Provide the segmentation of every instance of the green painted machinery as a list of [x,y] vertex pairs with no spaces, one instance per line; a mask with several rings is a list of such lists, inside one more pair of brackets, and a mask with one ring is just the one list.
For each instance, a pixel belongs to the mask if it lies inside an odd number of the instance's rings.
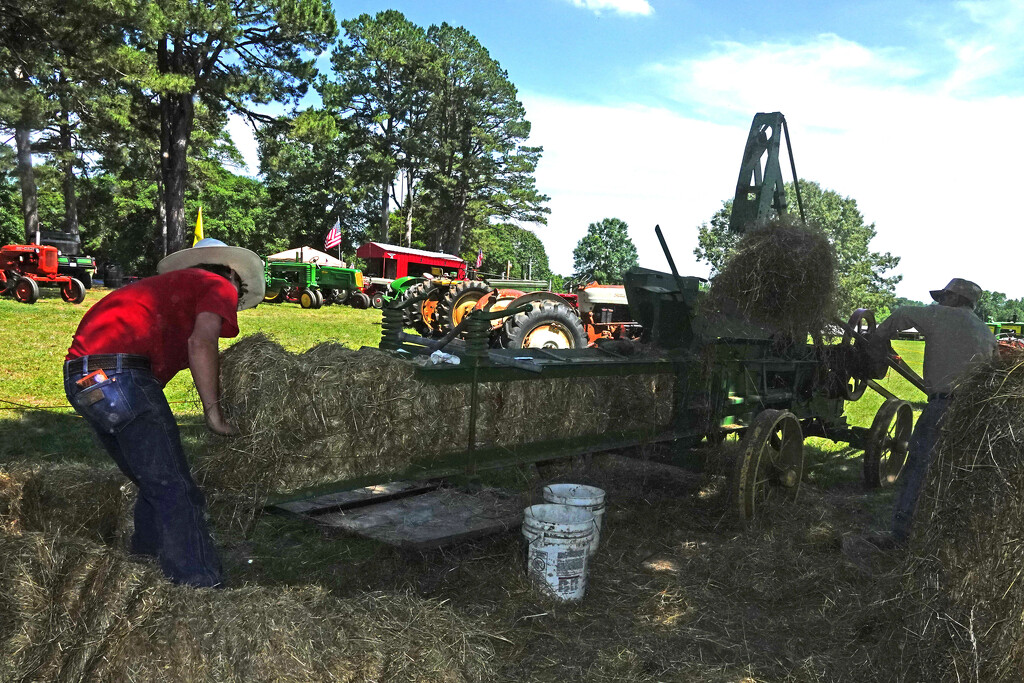
[[310,263],[282,261],[270,261],[265,264],[266,292],[264,301],[268,303],[279,303],[289,300],[296,300],[304,308],[319,308],[325,303],[342,303],[350,297],[358,295],[365,300],[362,308],[369,306],[369,298],[359,290],[363,285],[362,273],[356,269],[327,266],[320,266]]

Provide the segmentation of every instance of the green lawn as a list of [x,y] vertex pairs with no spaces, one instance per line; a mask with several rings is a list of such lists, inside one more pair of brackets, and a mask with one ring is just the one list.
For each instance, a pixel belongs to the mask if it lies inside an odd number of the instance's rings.
[[[0,373],[4,379],[0,393],[0,457],[29,456],[58,460],[91,461],[104,457],[64,397],[62,379],[62,362],[78,324],[85,311],[110,290],[95,288],[88,292],[84,304],[74,306],[61,300],[56,290],[41,289],[41,299],[31,306],[7,298],[0,299]],[[324,341],[338,341],[354,347],[378,345],[380,335],[380,312],[374,309],[360,310],[342,306],[326,306],[317,310],[303,310],[296,304],[269,304],[239,313],[240,337],[220,340],[224,349],[242,336],[258,332],[267,333],[291,351],[302,351]],[[185,431],[186,443],[195,438],[195,428],[201,428],[201,410],[194,392],[190,374],[186,371],[179,374],[167,387],[167,394]]]

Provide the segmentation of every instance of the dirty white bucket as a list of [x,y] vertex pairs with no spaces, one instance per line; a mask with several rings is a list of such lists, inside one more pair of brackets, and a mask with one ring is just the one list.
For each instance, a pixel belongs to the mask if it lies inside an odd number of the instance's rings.
[[595,532],[588,551],[588,556],[592,557],[596,551],[599,543],[603,517],[605,510],[605,491],[599,488],[585,485],[573,484],[553,484],[544,486],[543,493],[544,502],[566,505],[588,510],[595,516]]
[[524,511],[522,532],[527,544],[527,571],[531,581],[545,592],[559,600],[570,601],[580,601],[584,595],[587,577],[587,552],[595,530],[594,514],[582,508],[552,504],[542,504],[528,507]]

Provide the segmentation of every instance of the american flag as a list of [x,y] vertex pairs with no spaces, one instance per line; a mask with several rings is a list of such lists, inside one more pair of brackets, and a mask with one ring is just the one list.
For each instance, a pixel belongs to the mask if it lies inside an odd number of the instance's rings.
[[331,229],[325,239],[325,248],[330,249],[336,247],[341,243],[342,239],[340,228],[340,218]]
[[480,268],[482,264],[483,256],[482,248],[478,250],[478,253],[475,268],[479,269]]

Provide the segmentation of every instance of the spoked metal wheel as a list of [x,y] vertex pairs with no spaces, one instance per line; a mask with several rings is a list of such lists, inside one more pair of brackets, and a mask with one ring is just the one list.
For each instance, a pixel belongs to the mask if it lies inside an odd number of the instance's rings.
[[868,432],[864,455],[864,473],[865,485],[869,488],[892,485],[897,480],[906,461],[912,429],[913,416],[910,404],[905,401],[891,399],[886,401],[878,411]]
[[761,515],[764,509],[775,501],[795,500],[798,492],[804,469],[803,450],[803,438],[799,420],[789,411],[768,409],[761,412],[747,430],[741,445],[741,452],[736,462],[734,482],[736,503],[740,519],[745,522]]

